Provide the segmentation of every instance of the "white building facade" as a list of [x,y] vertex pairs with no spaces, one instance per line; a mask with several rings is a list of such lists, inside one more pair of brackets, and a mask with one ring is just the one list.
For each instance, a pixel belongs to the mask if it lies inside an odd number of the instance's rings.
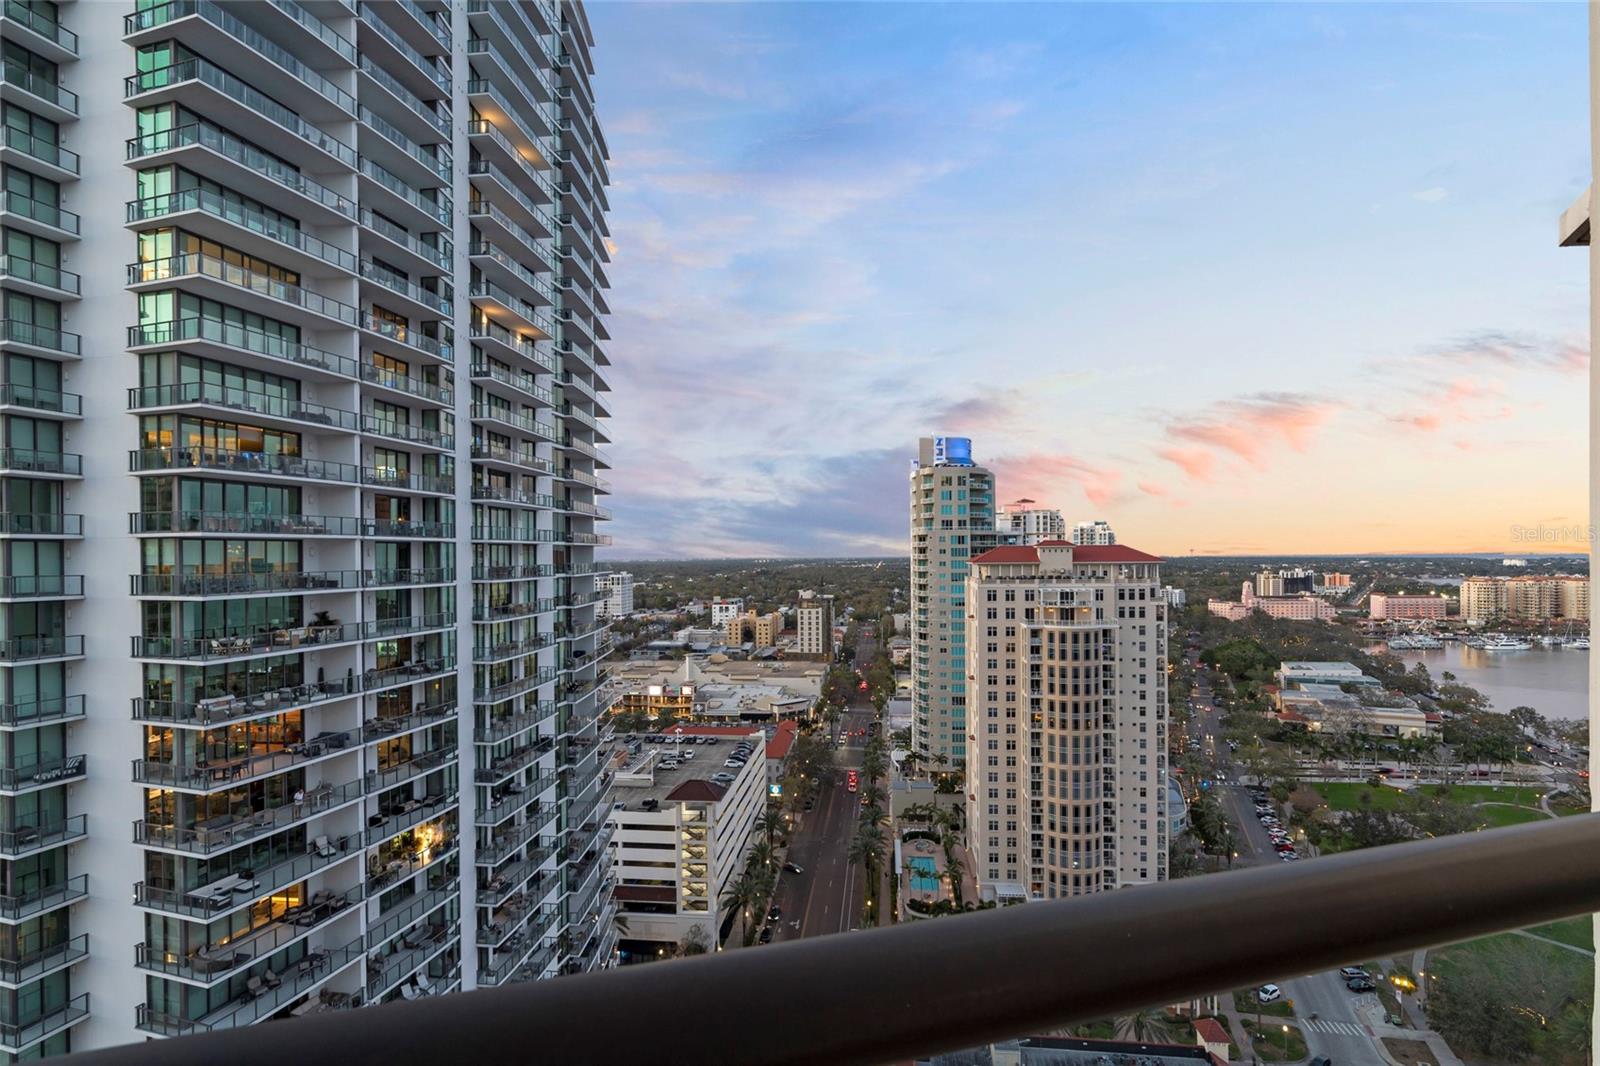
[[996,515],[996,530],[1012,535],[1008,543],[1036,544],[1042,541],[1064,539],[1066,535],[1066,525],[1060,511],[1040,506],[1032,499],[1020,499],[1006,504]]
[[802,594],[797,607],[795,652],[802,656],[831,658],[834,650],[834,598],[830,595],[813,594]]
[[1160,592],[1160,559],[1124,546],[1001,546],[975,558],[968,586],[967,645],[971,650],[968,683],[973,696],[968,731],[967,824],[973,870],[984,898],[1046,900],[1165,880],[1169,829],[1163,810],[1168,784],[1166,757],[1166,604]]
[[631,614],[634,610],[634,579],[631,573],[624,571],[601,574],[597,576],[597,589],[604,598],[600,602],[598,611],[601,618],[616,618]]
[[1069,537],[1071,544],[1104,546],[1116,544],[1116,535],[1107,521],[1097,519],[1075,523]]
[[610,962],[614,937],[604,862],[607,781],[598,759],[609,627],[595,616],[606,459],[606,145],[594,118],[592,36],[582,5],[573,2],[61,5],[17,0],[0,12],[6,55],[4,179],[4,423],[0,677],[0,893],[27,903],[0,916],[0,954],[30,976],[0,1001],[0,1055],[28,1058],[592,969]]

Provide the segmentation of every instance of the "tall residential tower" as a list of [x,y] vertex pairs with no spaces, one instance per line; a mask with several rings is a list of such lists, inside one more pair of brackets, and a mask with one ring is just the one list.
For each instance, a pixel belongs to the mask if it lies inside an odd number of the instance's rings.
[[25,1058],[584,970],[607,962],[612,945],[600,727],[609,636],[595,609],[606,436],[606,146],[594,116],[592,38],[582,4],[552,0],[139,1],[122,6],[10,0],[2,7],[4,228],[0,494],[0,938],[0,1054]]
[[1060,898],[1166,879],[1169,825],[1163,815],[1166,792],[1166,605],[1161,595],[1159,559],[1125,546],[1078,546],[1058,541],[1031,546],[999,546],[974,558],[967,584],[968,712],[967,826],[974,873],[984,898],[1004,900]]
[[996,543],[993,473],[973,463],[970,439],[953,437],[922,437],[910,475],[910,524],[912,677],[913,709],[912,746],[927,768],[957,767],[967,759],[966,609],[965,588],[969,558]]

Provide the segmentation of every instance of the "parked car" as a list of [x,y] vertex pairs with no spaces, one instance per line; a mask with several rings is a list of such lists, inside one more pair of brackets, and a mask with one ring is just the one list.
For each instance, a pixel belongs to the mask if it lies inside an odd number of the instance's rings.
[[767,922],[777,921],[781,916],[781,910],[778,905],[774,904],[769,907],[767,914]]
[[797,864],[785,861],[782,868],[786,872],[798,875],[804,872],[803,868]]
[[1357,978],[1353,978],[1347,981],[1346,984],[1349,991],[1356,993],[1367,993],[1374,992],[1376,988],[1375,983],[1365,976]]
[[1268,983],[1262,986],[1257,991],[1258,1002],[1267,1003],[1275,1001],[1282,998],[1282,990],[1275,984]]
[[1370,976],[1364,967],[1354,966],[1348,966],[1340,969],[1340,976],[1345,979],[1366,978]]
[[759,935],[758,940],[760,944],[767,944],[771,942],[773,937],[773,929],[770,925],[762,929]]

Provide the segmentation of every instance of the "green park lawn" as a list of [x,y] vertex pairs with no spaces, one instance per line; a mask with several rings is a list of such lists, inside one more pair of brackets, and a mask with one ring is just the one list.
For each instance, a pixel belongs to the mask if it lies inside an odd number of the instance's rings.
[[1528,932],[1590,951],[1594,950],[1593,919],[1587,915],[1529,928]]
[[[1370,794],[1373,806],[1382,809],[1395,809],[1404,791],[1388,786],[1373,786],[1362,783],[1337,783],[1316,783],[1309,786],[1319,793],[1330,808],[1337,810],[1350,810],[1356,808],[1363,794]],[[1452,785],[1448,795],[1452,801],[1468,805],[1484,802],[1508,803],[1536,808],[1543,789],[1535,787],[1519,787],[1480,785]],[[1423,786],[1430,791],[1432,786]]]

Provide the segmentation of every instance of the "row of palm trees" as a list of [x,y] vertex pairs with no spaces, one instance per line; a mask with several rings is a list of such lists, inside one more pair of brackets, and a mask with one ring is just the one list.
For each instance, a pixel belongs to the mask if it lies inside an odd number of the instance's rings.
[[770,802],[754,823],[757,839],[747,854],[744,868],[725,890],[721,901],[722,907],[738,914],[741,942],[747,947],[754,941],[760,922],[751,922],[752,910],[760,911],[762,917],[776,887],[778,868],[776,857],[777,835],[784,821],[779,808]]

